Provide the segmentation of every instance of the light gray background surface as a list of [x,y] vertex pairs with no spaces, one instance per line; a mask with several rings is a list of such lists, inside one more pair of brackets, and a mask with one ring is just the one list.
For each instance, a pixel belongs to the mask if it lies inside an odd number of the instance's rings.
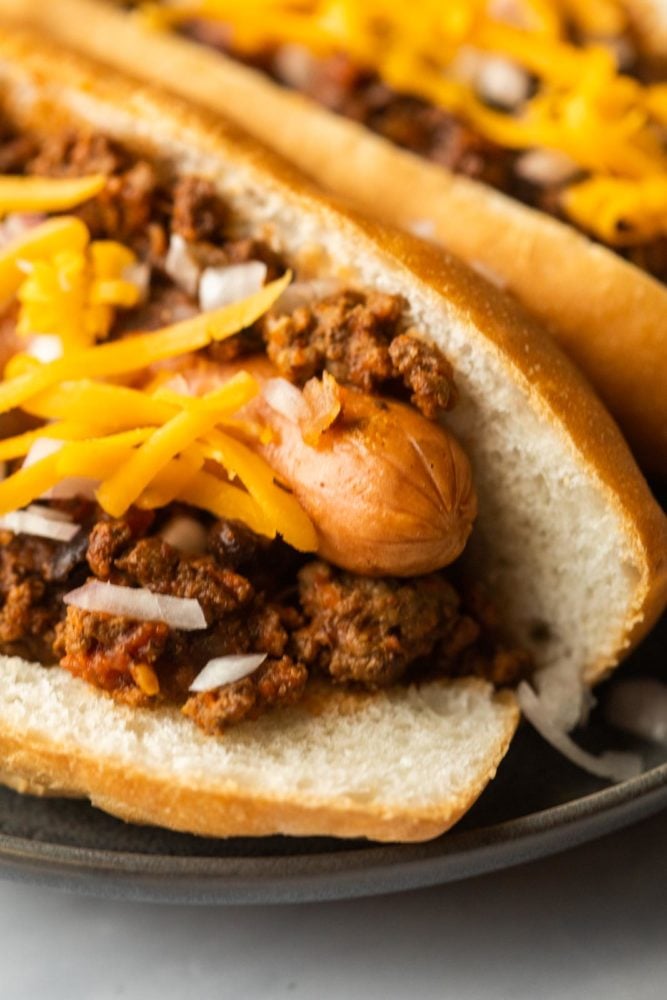
[[178,1000],[299,998],[369,1000],[542,1000],[665,1000],[667,996],[667,811],[635,827],[552,858],[518,868],[435,889],[351,902],[270,907],[196,908],[123,903],[77,897],[35,886],[0,881],[0,999],[5,1000]]

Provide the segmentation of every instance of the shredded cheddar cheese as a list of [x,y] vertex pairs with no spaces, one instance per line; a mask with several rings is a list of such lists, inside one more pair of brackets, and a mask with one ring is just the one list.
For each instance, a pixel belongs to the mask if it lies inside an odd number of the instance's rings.
[[202,469],[203,459],[199,456],[192,456],[181,453],[180,457],[172,459],[155,475],[150,484],[135,501],[135,505],[142,509],[154,509],[163,507],[179,498],[195,476]]
[[222,480],[209,472],[202,471],[196,474],[190,482],[179,494],[179,499],[208,511],[219,518],[242,521],[258,534],[274,539],[276,533],[272,520],[262,509],[255,499],[241,489]]
[[100,173],[91,176],[79,178],[54,178],[26,176],[0,176],[0,216],[10,212],[57,212],[74,208],[101,192],[106,183],[106,177]]
[[83,222],[76,218],[68,216],[50,219],[28,231],[0,251],[0,305],[4,304],[14,296],[26,276],[21,265],[50,258],[59,253],[67,252],[82,253],[89,242],[89,233]]
[[[233,0],[176,1],[144,5],[144,18],[155,27],[175,26],[193,17],[218,20],[229,26],[233,49],[250,55],[284,44],[303,46],[317,57],[342,52],[363,68],[373,71],[397,92],[419,97],[463,118],[488,139],[514,150],[540,148],[565,154],[581,169],[582,177],[562,197],[563,211],[582,227],[613,245],[629,245],[667,233],[667,203],[662,195],[667,174],[667,159],[660,127],[667,124],[667,86],[646,85],[620,72],[610,44],[623,35],[629,25],[622,0],[422,0],[418,9],[395,0],[249,0],[241,5]],[[507,112],[491,106],[471,81],[456,76],[456,57],[463,49],[485,56],[502,56],[535,80],[534,93]],[[576,46],[567,34],[571,27],[583,38]]]
[[0,461],[6,461],[25,456],[39,439],[47,438],[57,440],[84,440],[90,437],[90,425],[86,423],[78,423],[64,422],[54,422],[11,438],[0,439]]
[[0,413],[22,405],[47,390],[65,381],[81,378],[107,378],[140,370],[158,362],[200,349],[215,341],[221,341],[249,326],[267,311],[284,290],[291,279],[291,273],[287,272],[283,277],[268,284],[246,299],[207,313],[203,313],[152,333],[133,335],[120,340],[79,351],[47,364],[40,364],[0,384]]
[[[131,458],[104,481],[97,492],[97,499],[104,510],[116,517],[121,516],[172,458],[181,453],[198,438],[206,434],[218,421],[218,410],[216,404],[224,407],[227,400],[241,385],[245,391],[241,398],[243,404],[259,391],[256,381],[246,373],[242,372],[221,389],[204,397],[201,403],[193,401],[151,434],[150,438],[133,454]],[[230,469],[226,463],[222,463],[225,468]]]
[[114,318],[115,307],[129,308],[137,304],[140,294],[138,286],[123,276],[136,261],[135,255],[121,244],[111,241],[98,241],[81,251],[67,249],[58,251],[52,257],[27,264],[28,273],[17,293],[21,307],[17,332],[28,338],[37,334],[55,334],[61,339],[64,352],[83,348],[107,336]]
[[301,509],[292,494],[277,484],[273,473],[267,463],[240,442],[220,431],[213,431],[206,435],[205,456],[213,459],[221,465],[233,476],[238,477],[262,510],[270,513],[273,533],[279,530],[288,543],[300,551],[313,551],[317,546],[317,538],[311,521]]
[[[87,230],[75,219],[62,218],[37,227],[14,246],[0,260],[0,285],[21,302],[20,330],[26,335],[47,328],[62,339],[65,355],[47,365],[25,354],[15,355],[8,366],[9,376],[0,385],[0,411],[17,407],[46,422],[42,427],[0,441],[0,460],[13,460],[28,455],[38,439],[49,438],[58,444],[51,454],[26,464],[0,482],[0,515],[22,508],[69,478],[92,481],[100,507],[113,516],[121,516],[131,504],[150,510],[180,500],[222,517],[243,521],[257,532],[273,538],[279,531],[287,541],[304,551],[317,548],[314,528],[294,497],[276,484],[270,466],[232,435],[236,433],[266,441],[268,430],[243,419],[239,411],[258,393],[258,384],[250,374],[242,371],[202,398],[149,384],[143,389],[115,384],[108,379],[142,371],[154,363],[184,355],[248,328],[274,303],[292,278],[289,272],[244,300],[151,333],[132,335],[111,343],[91,346],[89,340],[107,331],[112,319],[106,309],[135,302],[122,274],[136,259],[124,246],[109,241],[89,243]],[[30,273],[21,284],[21,267]]]
[[30,465],[24,466],[12,475],[0,481],[0,515],[7,514],[26,506],[48,491],[62,478],[58,470],[58,451]]
[[[637,182],[619,178],[594,178],[569,188],[565,195],[565,203],[570,217],[584,225],[591,215],[595,214],[599,236],[610,243],[640,243],[650,239],[656,232],[667,233],[667,176],[656,176]],[[632,220],[631,228],[628,220]]]

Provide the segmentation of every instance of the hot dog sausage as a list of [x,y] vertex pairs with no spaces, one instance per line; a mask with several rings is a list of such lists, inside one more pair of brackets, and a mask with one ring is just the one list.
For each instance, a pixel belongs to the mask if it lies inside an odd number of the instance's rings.
[[[317,528],[320,556],[350,571],[371,575],[409,576],[431,572],[452,562],[462,552],[473,525],[477,507],[469,461],[457,441],[440,425],[430,421],[408,406],[392,400],[371,396],[354,389],[340,387],[341,411],[332,425],[322,433],[316,446],[305,443],[299,423],[278,412],[260,395],[246,409],[247,417],[267,423],[276,433],[270,444],[253,443],[253,448],[264,456],[282,482],[292,490]],[[241,368],[251,371],[261,383],[278,374],[267,359],[260,357],[222,366],[196,359],[179,370],[191,389],[200,394],[210,390]]]

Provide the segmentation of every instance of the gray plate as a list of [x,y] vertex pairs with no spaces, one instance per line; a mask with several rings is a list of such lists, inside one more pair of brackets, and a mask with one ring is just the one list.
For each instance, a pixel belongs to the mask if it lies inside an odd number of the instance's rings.
[[[0,789],[0,874],[89,894],[128,899],[186,903],[266,903],[348,898],[437,884],[506,867],[571,847],[640,819],[667,806],[667,748],[639,747],[605,726],[598,711],[581,738],[591,750],[610,745],[642,750],[650,769],[637,778],[611,788],[574,767],[543,743],[528,727],[521,728],[493,783],[454,831],[425,845],[381,846],[319,838],[305,839],[282,838],[210,840],[124,824],[79,801],[32,798]],[[664,667],[667,618],[624,668],[624,675],[656,673]]]

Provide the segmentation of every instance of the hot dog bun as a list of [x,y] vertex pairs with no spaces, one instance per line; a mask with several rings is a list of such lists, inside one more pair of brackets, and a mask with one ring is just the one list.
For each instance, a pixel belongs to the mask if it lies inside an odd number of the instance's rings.
[[[366,221],[315,194],[296,172],[219,121],[28,35],[3,29],[0,39],[0,89],[7,110],[20,123],[45,128],[84,123],[138,148],[171,169],[209,176],[249,234],[270,239],[292,265],[406,296],[412,323],[441,346],[454,365],[461,398],[450,423],[471,459],[480,512],[465,558],[470,575],[487,582],[515,639],[531,649],[540,668],[538,684],[562,692],[563,722],[572,725],[579,715],[582,680],[597,681],[641,638],[664,606],[667,593],[667,525],[614,424],[581,376],[513,303],[440,250]],[[23,782],[23,787],[87,795],[108,810],[131,819],[220,835],[276,831],[415,839],[446,830],[493,772],[515,724],[514,708],[483,685],[466,682],[372,697],[331,695],[312,706],[249,725],[221,742],[199,735],[169,712],[128,713],[63,673],[5,659],[0,702],[4,780]],[[403,781],[409,762],[420,762]]]
[[372,695],[354,695],[324,690],[299,706],[234,728],[218,740],[198,732],[179,712],[140,710],[123,707],[61,670],[4,659],[0,676],[0,780],[23,792],[88,796],[99,807],[132,822],[156,824],[208,836],[254,836],[274,834],[360,836],[382,841],[422,841],[444,832],[467,810],[493,776],[515,730],[518,712],[509,693],[494,695],[488,684],[472,680]]
[[[58,39],[143,78],[161,84],[210,109],[225,114],[315,178],[321,185],[384,221],[408,229],[419,228],[473,266],[493,276],[539,318],[588,377],[619,422],[645,469],[667,475],[667,394],[664,390],[667,355],[667,289],[654,278],[566,225],[477,182],[453,174],[395,146],[356,123],[330,113],[312,101],[276,85],[257,72],[183,38],[149,30],[137,20],[98,0],[63,0],[53,5],[35,0],[0,0],[0,8],[38,25]],[[666,38],[664,11],[655,3],[642,3],[644,14],[653,15]]]
[[624,5],[628,10],[643,45],[647,51],[660,59],[662,66],[667,55],[667,5],[664,0],[624,0]]

